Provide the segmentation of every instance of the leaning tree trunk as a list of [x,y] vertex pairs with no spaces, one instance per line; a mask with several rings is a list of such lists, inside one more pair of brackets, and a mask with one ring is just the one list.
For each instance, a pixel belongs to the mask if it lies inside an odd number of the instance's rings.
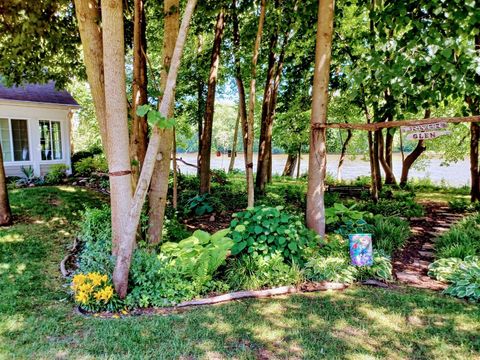
[[286,176],[293,177],[294,175],[295,170],[297,161],[298,159],[298,155],[296,154],[288,154],[287,160],[283,171],[282,176]]
[[132,186],[131,167],[129,155],[129,141],[125,67],[123,9],[122,2],[112,0],[102,3],[102,19],[104,54],[105,94],[109,95],[105,97],[106,111],[106,122],[108,129],[114,129],[115,135],[108,134],[107,147],[109,171],[112,229],[115,229],[112,248],[115,255],[122,243],[127,242],[125,234],[126,217],[130,208],[132,196]]
[[148,142],[148,126],[145,117],[139,117],[136,113],[138,107],[148,102],[147,95],[147,63],[145,55],[146,49],[146,26],[144,4],[144,0],[134,0],[133,54],[132,112],[132,120],[130,144],[130,148],[132,164],[132,172],[133,188],[135,188],[144,159]]
[[401,177],[400,182],[400,186],[403,187],[407,185],[409,172],[413,164],[420,156],[426,149],[425,141],[423,140],[419,140],[416,147],[415,148],[403,161]]
[[[206,85],[204,80],[199,69],[201,66],[201,54],[203,50],[204,41],[203,37],[200,33],[197,37],[197,49],[196,53],[197,69],[196,79],[197,93],[197,108],[196,112],[197,130],[197,137],[198,141],[197,152],[199,154],[201,147],[201,143],[203,128],[203,116],[205,109],[205,89]],[[197,154],[197,177],[200,177],[200,158]]]
[[[407,157],[403,159],[402,164],[402,170],[400,182],[400,186],[403,187],[407,185],[408,179],[408,175],[411,168],[414,163],[427,148],[424,140],[419,140],[415,148]],[[426,109],[424,117],[426,119],[430,118],[431,114],[430,109]],[[403,153],[403,145],[402,147],[402,155]],[[402,136],[400,132],[400,137]]]
[[338,165],[337,168],[337,181],[341,181],[342,179],[342,175],[341,171],[346,157],[347,148],[353,136],[353,133],[351,129],[347,129],[347,136],[342,146],[341,152]]
[[381,130],[376,130],[373,134],[373,151],[374,149],[373,158],[373,163],[375,168],[376,184],[379,192],[382,188],[382,180],[380,164],[380,138]]
[[[156,244],[161,241],[164,221],[168,189],[168,183],[171,163],[170,156],[172,152],[174,139],[174,134],[172,129],[163,129],[159,131],[162,139],[159,150],[160,156],[157,157],[151,182],[149,194],[149,215],[148,238],[149,243]],[[164,93],[167,85],[167,76],[175,46],[179,29],[179,0],[165,0],[164,3],[164,36],[162,68],[161,79],[161,91]],[[172,118],[174,111],[175,92],[168,103],[168,110],[167,117]]]
[[237,148],[238,136],[238,132],[240,123],[240,119],[241,115],[240,114],[240,109],[238,112],[234,130],[234,134],[233,138],[231,156],[229,165],[228,170],[229,173],[233,171],[236,157]]
[[[155,163],[157,158],[161,158],[170,157],[171,153],[163,153],[159,152],[160,146],[162,141],[161,132],[159,128],[155,126],[152,131],[145,158],[138,183],[128,214],[125,232],[126,241],[121,243],[119,249],[113,276],[115,288],[120,298],[125,298],[127,291],[129,270],[135,242],[136,231],[140,220],[141,211],[144,204],[148,189],[154,169]],[[189,25],[198,0],[188,0],[183,17],[169,69],[164,93],[159,106],[159,112],[161,116],[166,117],[168,116],[175,94],[176,82]]]
[[11,208],[10,207],[7,188],[7,184],[5,170],[3,160],[3,153],[2,148],[0,143],[0,226],[9,226],[12,222]]
[[224,11],[222,8],[217,17],[214,40],[211,57],[210,72],[209,76],[207,97],[201,142],[201,147],[199,152],[200,174],[200,194],[210,193],[210,165],[212,138],[216,86],[220,61],[220,55],[221,45],[224,28]]
[[309,165],[308,176],[307,203],[306,216],[307,226],[323,237],[325,234],[325,223],[324,190],[326,171],[326,128],[320,125],[325,125],[327,121],[328,89],[332,42],[334,9],[334,0],[319,0],[314,74],[313,84],[310,141]]
[[255,43],[253,52],[251,74],[251,78],[249,98],[249,107],[247,121],[246,144],[246,159],[247,195],[247,201],[248,207],[254,207],[254,190],[253,167],[253,153],[254,131],[254,114],[255,108],[256,86],[256,69],[260,48],[263,31],[263,27],[265,19],[266,4],[266,0],[261,0],[261,9]]

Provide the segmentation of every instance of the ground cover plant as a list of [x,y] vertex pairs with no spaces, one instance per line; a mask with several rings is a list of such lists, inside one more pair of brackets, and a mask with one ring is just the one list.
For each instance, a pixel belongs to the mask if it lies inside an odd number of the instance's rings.
[[[315,358],[319,355],[334,358],[413,358],[462,359],[480,357],[480,345],[477,340],[480,311],[478,305],[470,304],[432,292],[401,287],[397,290],[353,286],[343,292],[327,292],[259,300],[248,300],[166,316],[152,316],[99,319],[74,315],[65,282],[58,273],[58,266],[77,231],[78,207],[102,208],[102,196],[84,189],[60,186],[16,189],[10,193],[14,215],[19,219],[14,226],[0,229],[0,358],[30,358],[34,353],[37,358],[155,358],[161,354],[165,358],[249,359],[264,356],[283,358]],[[43,207],[46,198],[50,205]]]
[[477,212],[465,218],[451,228],[439,237],[435,243],[437,260],[429,266],[429,275],[439,280],[449,283],[445,293],[456,297],[480,301],[480,216]]

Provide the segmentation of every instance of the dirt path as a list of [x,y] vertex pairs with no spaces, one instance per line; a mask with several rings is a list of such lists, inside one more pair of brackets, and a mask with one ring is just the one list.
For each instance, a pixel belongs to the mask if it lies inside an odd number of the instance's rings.
[[425,217],[419,218],[411,218],[410,223],[412,234],[405,247],[394,254],[393,261],[394,274],[398,281],[413,287],[436,290],[443,290],[447,285],[430,278],[427,274],[429,264],[434,261],[435,253],[435,241],[438,236],[449,229],[452,225],[464,216],[460,214],[451,213],[448,207],[441,203],[435,202],[421,203],[425,208]]

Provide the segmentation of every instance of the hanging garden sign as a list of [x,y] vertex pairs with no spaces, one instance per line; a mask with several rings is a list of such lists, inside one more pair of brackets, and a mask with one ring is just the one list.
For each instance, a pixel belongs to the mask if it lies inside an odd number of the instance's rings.
[[420,132],[410,133],[406,135],[406,139],[411,140],[422,140],[433,139],[442,136],[451,134],[451,132],[449,131],[430,131],[426,132]]
[[447,128],[448,124],[445,122],[439,122],[437,123],[425,124],[410,126],[401,127],[402,132],[407,132],[406,139],[411,140],[421,140],[434,139],[438,137],[451,134],[450,131],[441,130]]

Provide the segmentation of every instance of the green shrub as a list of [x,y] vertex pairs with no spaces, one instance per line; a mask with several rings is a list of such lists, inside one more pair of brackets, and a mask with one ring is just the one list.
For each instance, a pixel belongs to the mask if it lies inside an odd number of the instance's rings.
[[409,197],[399,199],[380,199],[376,204],[372,201],[364,201],[359,204],[358,208],[361,210],[373,213],[374,214],[380,214],[384,216],[396,216],[408,218],[413,217],[418,217],[423,216],[424,212],[423,208],[420,204],[416,203],[414,199]]
[[61,182],[67,175],[67,172],[69,168],[66,164],[55,164],[51,165],[48,172],[45,176],[45,182],[49,184],[57,184]]
[[200,230],[195,231],[189,238],[183,240],[178,243],[169,242],[162,244],[160,257],[169,261],[169,263],[175,267],[177,271],[185,277],[191,280],[197,286],[199,291],[207,281],[211,281],[214,273],[225,261],[234,243],[231,239],[225,236],[231,231],[227,229],[216,232],[212,235]]
[[390,217],[386,217],[379,215],[373,217],[371,224],[372,224],[371,230],[373,237],[373,244],[376,249],[381,249],[387,254],[392,255],[394,251],[402,247],[410,236],[410,228],[409,223],[399,218],[391,216]]
[[75,166],[75,174],[80,176],[84,176],[86,177],[90,176],[94,173],[108,173],[108,165],[105,157],[101,154],[90,157],[84,158],[78,161]]
[[301,265],[304,249],[318,241],[318,236],[313,232],[306,228],[301,218],[283,211],[283,207],[273,207],[257,206],[235,214],[230,226],[232,231],[231,235],[235,244],[232,250],[232,255],[239,255],[250,254],[254,256],[269,256],[279,251],[286,260],[289,260]]
[[450,201],[449,200],[448,204],[451,211],[459,213],[462,213],[466,211],[470,205],[468,201],[464,199],[454,199]]
[[113,272],[114,260],[111,254],[112,235],[111,226],[111,213],[110,208],[106,207],[99,209],[88,209],[83,212],[78,237],[81,241],[82,249],[78,258],[78,268],[81,273],[97,272],[105,274],[110,274]]
[[446,294],[461,298],[471,299],[475,301],[480,301],[480,257],[476,256],[468,256],[463,260],[456,258],[448,258],[437,260],[429,266],[429,275],[434,277],[439,280],[449,282],[450,284],[448,288],[443,292]]
[[480,214],[474,214],[464,219],[452,227],[438,238],[436,242],[436,254],[438,258],[450,258],[450,257],[463,259],[468,256],[476,256],[480,255]]
[[290,265],[285,263],[281,254],[277,252],[268,257],[256,256],[245,256],[238,259],[231,259],[227,267],[225,282],[234,290],[246,289],[247,290],[254,290],[268,287],[272,287],[288,285],[296,285],[302,282],[303,278],[302,272],[296,264]]
[[346,254],[319,255],[311,257],[306,264],[304,272],[307,279],[314,281],[330,281],[344,283],[352,283],[357,280],[374,279],[378,279],[387,281],[392,279],[392,265],[389,257],[380,251],[374,251],[373,256],[373,266],[356,267],[351,264],[349,256]]
[[305,275],[308,280],[315,281],[329,281],[345,283],[353,283],[355,280],[357,269],[351,265],[349,259],[345,256],[318,256],[310,259],[305,265]]
[[202,195],[197,195],[187,201],[187,213],[195,213],[195,215],[200,216],[210,213],[214,211],[214,209],[210,203],[209,200],[209,194],[204,194]]

